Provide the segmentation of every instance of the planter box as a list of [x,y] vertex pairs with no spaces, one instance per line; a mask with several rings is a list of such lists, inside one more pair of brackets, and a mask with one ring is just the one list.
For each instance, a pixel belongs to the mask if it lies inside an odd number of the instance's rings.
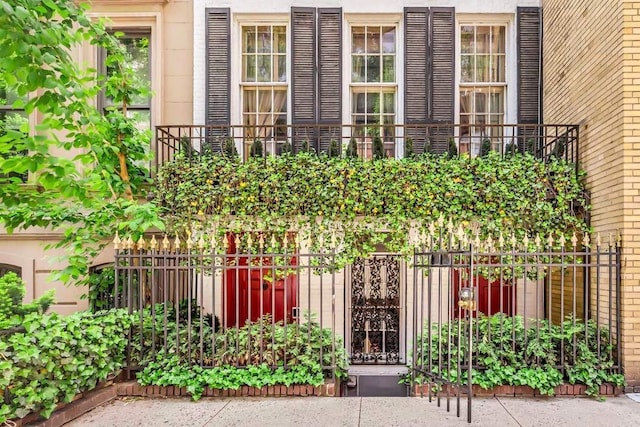
[[[528,386],[499,386],[489,389],[484,389],[476,385],[472,385],[473,396],[482,397],[540,397],[548,395],[542,395],[539,391]],[[575,385],[567,384],[563,384],[555,388],[553,396],[560,397],[564,396],[573,397],[587,396],[586,393],[587,386],[579,384]],[[459,388],[452,385],[443,385],[441,390],[437,393],[432,390],[431,396],[447,396],[467,395],[467,387],[463,386]],[[623,388],[610,384],[602,384],[599,393],[602,396],[618,396],[624,392]],[[424,397],[429,396],[429,390],[435,384],[426,384],[422,385],[414,385],[413,392],[413,396]]]

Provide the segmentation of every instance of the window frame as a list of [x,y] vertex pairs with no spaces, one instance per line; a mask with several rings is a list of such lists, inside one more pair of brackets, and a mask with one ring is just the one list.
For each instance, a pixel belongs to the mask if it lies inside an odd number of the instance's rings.
[[[239,50],[240,54],[238,82],[239,90],[239,116],[243,129],[240,142],[242,155],[245,160],[248,156],[250,147],[256,138],[262,140],[264,152],[271,155],[276,155],[279,148],[288,138],[288,126],[290,122],[290,97],[291,77],[290,73],[291,51],[290,41],[291,37],[289,23],[282,21],[250,21],[239,22]],[[269,27],[271,36],[270,45],[270,52],[257,52],[258,27]],[[261,55],[270,57],[271,81],[258,81],[258,59]],[[254,126],[259,127],[258,119],[262,114],[271,116],[270,123],[261,126],[265,127],[258,135],[243,126],[251,126],[245,123],[245,117],[253,115],[255,122]],[[245,29],[251,27],[255,29],[256,41],[256,52],[244,52],[244,37]],[[255,56],[256,60],[255,68],[256,80],[245,80],[245,58],[249,56]],[[274,59],[281,56],[285,57],[285,80],[274,79]],[[278,52],[274,43],[274,27],[284,27],[285,52]],[[271,108],[269,113],[260,113],[259,108],[260,92],[265,92],[270,90],[270,102]],[[275,113],[273,107],[277,91],[285,91],[284,105],[284,112]],[[255,111],[245,112],[245,91],[255,91]],[[271,126],[276,130],[267,140],[265,128]],[[285,123],[278,125],[276,117],[285,115]],[[284,126],[284,135],[281,130],[277,126]]]
[[[354,110],[355,95],[359,93],[378,93],[381,107],[379,112],[380,122],[379,128],[384,127],[384,118],[391,115],[384,112],[384,93],[394,93],[394,106],[393,121],[394,135],[388,140],[383,140],[385,152],[392,157],[402,157],[403,147],[396,143],[402,138],[402,129],[396,125],[402,123],[402,112],[398,110],[402,104],[400,87],[403,74],[402,61],[403,60],[401,38],[403,29],[401,25],[402,20],[397,17],[384,15],[362,15],[360,16],[345,16],[345,23],[346,27],[343,54],[343,62],[347,64],[345,76],[348,100],[347,105],[343,112],[343,116],[347,118],[344,122],[349,124],[349,134],[359,139],[358,144],[359,156],[367,158],[372,157],[372,143],[370,135],[357,135],[355,116],[362,115],[366,117],[372,115],[366,112],[358,115]],[[379,52],[375,54],[380,57],[380,82],[353,82],[353,75],[354,70],[353,65],[354,53],[352,48],[354,40],[354,28],[364,27],[366,43],[369,26],[380,28],[380,37],[383,37],[382,28],[387,27],[395,28],[394,53],[394,82],[384,82],[384,59],[385,54],[381,42]],[[366,60],[368,53],[365,44],[365,50],[361,55]],[[348,144],[348,140],[344,140],[343,145]],[[365,67],[365,77],[367,72]]]
[[[142,111],[147,111],[149,118],[149,129],[153,134],[154,118],[154,97],[152,92],[152,88],[154,77],[153,37],[153,28],[150,26],[138,26],[132,27],[115,25],[107,30],[111,34],[122,33],[121,39],[129,39],[146,37],[148,41],[148,74],[149,76],[148,87],[151,92],[148,96],[147,104],[132,104],[127,106],[127,112]],[[106,76],[107,72],[106,67],[106,60],[107,54],[104,48],[99,48],[97,54],[98,73],[102,76]],[[107,101],[106,95],[103,89],[98,96],[98,100],[97,104],[99,111],[105,114],[107,108],[111,107]]]
[[[464,88],[484,88],[499,87],[503,89],[503,107],[502,124],[512,123],[517,116],[517,111],[513,111],[517,104],[517,84],[516,80],[517,72],[517,54],[516,44],[517,38],[514,14],[456,14],[455,33],[455,92],[454,101],[456,122],[462,125],[461,114],[461,93]],[[505,64],[504,75],[504,82],[476,82],[470,83],[462,82],[462,28],[466,26],[488,26],[493,27],[500,26],[504,27]],[[473,155],[478,154],[484,136],[479,135],[471,135],[468,150]],[[499,137],[503,146],[509,138],[512,131],[511,127],[504,127]],[[459,152],[465,152],[460,150],[461,138],[461,125],[456,130],[456,140]],[[500,142],[492,144],[492,149],[499,149]]]

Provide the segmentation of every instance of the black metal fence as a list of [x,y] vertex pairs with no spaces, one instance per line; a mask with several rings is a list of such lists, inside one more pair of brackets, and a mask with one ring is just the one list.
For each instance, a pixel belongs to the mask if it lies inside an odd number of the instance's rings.
[[296,236],[290,233],[279,238],[255,232],[226,234],[223,238],[204,236],[186,241],[163,239],[116,241],[114,301],[124,305],[139,318],[130,338],[128,361],[130,371],[163,353],[177,354],[183,363],[206,367],[262,364],[285,368],[300,363],[301,356],[318,364],[328,379],[346,375],[347,364],[409,364],[411,386],[422,385],[418,392],[446,398],[472,395],[471,384],[485,377],[483,385],[492,386],[486,374],[497,365],[528,369],[551,368],[570,381],[587,362],[606,373],[621,373],[620,281],[621,255],[620,238],[571,240],[547,238],[470,239],[461,231],[450,231],[438,234],[431,229],[422,235],[412,258],[393,254],[377,254],[339,270],[335,264],[337,257],[333,250],[313,252],[303,250]]
[[546,161],[552,158],[560,158],[578,164],[579,156],[579,127],[575,125],[533,124],[499,124],[468,125],[443,123],[370,126],[339,124],[279,125],[267,126],[227,125],[222,126],[174,125],[156,127],[155,169],[172,160],[178,152],[188,156],[198,156],[210,153],[220,153],[229,142],[236,148],[245,160],[249,155],[250,147],[256,140],[261,141],[263,156],[281,154],[287,144],[294,154],[307,147],[318,153],[328,153],[334,141],[339,154],[344,156],[352,137],[356,143],[359,158],[370,158],[374,155],[373,141],[377,136],[381,139],[384,155],[388,157],[400,157],[405,151],[406,138],[411,138],[414,152],[418,154],[425,152],[448,153],[452,144],[458,153],[467,153],[473,157],[490,150],[506,155],[517,152],[528,152]]

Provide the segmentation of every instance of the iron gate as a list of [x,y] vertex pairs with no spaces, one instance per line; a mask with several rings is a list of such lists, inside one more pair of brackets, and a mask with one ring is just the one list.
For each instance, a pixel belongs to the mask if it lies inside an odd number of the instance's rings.
[[463,399],[466,395],[467,422],[471,422],[472,392],[472,358],[473,350],[472,335],[474,319],[473,314],[475,307],[474,287],[469,284],[469,279],[474,276],[474,267],[472,250],[467,251],[431,252],[414,252],[412,305],[413,317],[413,334],[410,370],[411,386],[415,395],[428,398],[430,402],[435,399],[439,407],[445,400],[447,412],[451,410],[451,402],[455,400],[457,416],[460,418]]

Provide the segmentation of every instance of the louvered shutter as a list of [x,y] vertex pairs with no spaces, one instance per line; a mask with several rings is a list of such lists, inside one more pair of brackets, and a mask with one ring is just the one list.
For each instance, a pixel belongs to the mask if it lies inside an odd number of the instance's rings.
[[317,147],[316,137],[311,128],[302,127],[298,125],[315,125],[316,117],[316,8],[292,7],[291,12],[292,33],[291,37],[292,43],[292,69],[291,84],[292,92],[291,96],[292,102],[293,145],[296,152],[301,148],[304,140],[308,139],[311,145]]
[[206,142],[213,151],[221,151],[223,137],[228,135],[228,128],[230,121],[230,10],[226,8],[207,8],[206,13],[206,124],[217,126],[207,131]]
[[[432,67],[431,77],[430,106],[431,119],[433,123],[443,125],[454,124],[455,72],[455,8],[433,7],[430,14],[430,47]],[[449,138],[454,135],[453,126],[439,126],[431,130],[431,142],[433,151],[437,153],[443,153],[447,151]]]
[[540,30],[541,20],[540,9],[536,7],[520,7],[517,11],[517,43],[518,65],[517,79],[518,89],[518,122],[525,124],[537,124],[540,120],[540,113],[541,77],[540,72],[541,58],[540,53],[541,41]]
[[[342,119],[342,8],[319,8],[317,17],[318,21],[318,94],[317,105],[318,123],[325,125],[329,124],[336,125],[341,123]],[[328,152],[332,138],[340,144],[341,128],[337,126],[326,127],[320,125],[319,142],[319,152]]]
[[410,125],[421,125],[428,122],[429,112],[428,101],[429,97],[427,79],[430,69],[430,58],[428,42],[429,8],[405,8],[404,13],[405,49],[405,92],[404,97],[405,125],[405,136],[413,139],[415,153],[423,153],[427,135],[423,127],[413,127]]

